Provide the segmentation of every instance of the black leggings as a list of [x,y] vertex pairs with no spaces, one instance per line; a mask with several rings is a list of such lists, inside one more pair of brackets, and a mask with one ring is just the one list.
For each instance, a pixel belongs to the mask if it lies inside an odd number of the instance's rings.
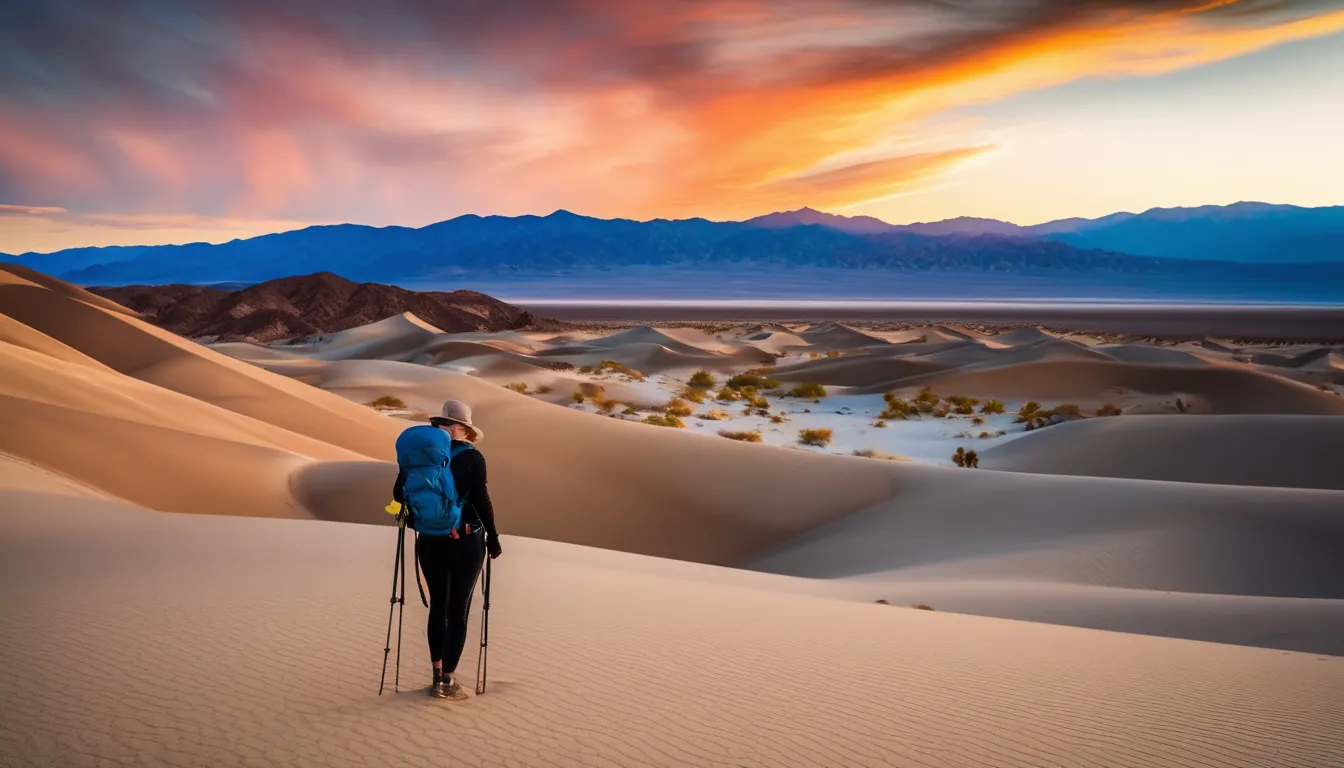
[[471,534],[455,539],[448,536],[419,536],[417,542],[418,557],[429,594],[430,606],[427,631],[431,661],[436,662],[442,661],[444,670],[455,671],[460,659],[466,638],[468,620],[474,589],[485,557],[484,532],[478,529]]

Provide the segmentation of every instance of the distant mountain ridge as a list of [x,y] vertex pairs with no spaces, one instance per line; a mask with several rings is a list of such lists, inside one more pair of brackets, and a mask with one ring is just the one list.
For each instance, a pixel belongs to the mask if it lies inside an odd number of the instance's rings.
[[1027,227],[990,219],[965,218],[907,225],[891,225],[871,217],[846,217],[805,208],[742,221],[597,219],[560,210],[548,216],[461,216],[420,228],[326,225],[217,244],[88,248],[4,258],[80,284],[256,282],[292,275],[329,271],[356,280],[421,280],[481,276],[542,276],[578,270],[607,270],[630,266],[701,268],[738,267],[785,268],[795,266],[896,271],[1001,274],[1051,273],[1198,276],[1214,274],[1245,280],[1274,277],[1263,265],[1280,265],[1298,275],[1334,275],[1329,265],[1309,266],[1313,262],[1344,262],[1344,207],[1318,208],[1242,203],[1232,206],[1153,210],[1140,214],[1119,213],[1093,220],[1071,219]]

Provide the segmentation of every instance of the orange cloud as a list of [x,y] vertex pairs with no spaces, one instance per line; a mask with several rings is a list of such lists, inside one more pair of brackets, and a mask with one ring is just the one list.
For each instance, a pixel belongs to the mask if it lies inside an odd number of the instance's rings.
[[[1344,31],[1344,11],[1260,28],[1209,26],[1198,14],[1230,3],[1212,3],[1202,8],[1149,16],[1118,13],[1108,24],[1059,29],[925,68],[808,87],[726,94],[703,105],[695,115],[696,155],[673,176],[681,189],[651,204],[648,213],[760,213],[762,198],[743,196],[740,190],[800,176],[829,158],[883,142],[912,123],[938,113],[1095,76],[1150,76],[1225,59],[1291,41]],[[934,179],[966,156],[951,152],[949,161],[930,167],[891,167],[885,184],[897,187]],[[827,205],[806,196],[815,191],[798,185],[795,194],[767,198],[776,206]],[[873,179],[861,173],[849,193],[838,196],[852,205]],[[871,191],[881,197],[882,184]]]
[[[146,222],[182,215],[422,224],[464,212],[517,214],[566,208],[595,215],[739,217],[806,205],[835,209],[936,186],[967,163],[988,161],[994,137],[929,121],[939,115],[1088,77],[1152,76],[1344,30],[1344,11],[1281,19],[1291,4],[1220,0],[1031,0],[974,7],[924,0],[725,0],[648,4],[577,0],[522,3],[526,14],[418,0],[387,0],[376,13],[354,0],[215,3],[179,0],[196,10],[171,17],[200,26],[140,45],[156,24],[99,24],[85,37],[0,30],[14,73],[0,64],[0,87],[31,71],[67,90],[22,102],[39,85],[0,88],[0,194],[116,216],[150,215]],[[85,16],[52,12],[47,22],[62,29]],[[44,39],[79,40],[67,50],[24,42]],[[43,56],[64,56],[46,73]]]

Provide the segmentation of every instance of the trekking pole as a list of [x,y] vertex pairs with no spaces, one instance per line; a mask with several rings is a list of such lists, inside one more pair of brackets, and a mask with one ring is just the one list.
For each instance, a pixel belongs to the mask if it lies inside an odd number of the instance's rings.
[[480,650],[478,656],[476,695],[481,695],[485,692],[486,682],[488,642],[488,615],[490,607],[491,559],[487,554],[485,561],[485,568],[483,584],[483,612],[482,616]]
[[404,609],[406,584],[405,573],[405,528],[404,524],[399,528],[400,578],[400,593],[398,613],[398,637],[397,652],[394,681],[394,692],[399,692],[399,673],[400,655],[402,643],[402,628],[404,624]]
[[393,613],[397,600],[398,564],[402,562],[404,538],[399,535],[404,528],[404,521],[399,526],[399,534],[394,561],[392,595],[390,600],[387,633],[385,644],[385,652],[380,680],[379,696],[383,692],[385,684],[385,676],[387,663],[391,648],[390,644]]

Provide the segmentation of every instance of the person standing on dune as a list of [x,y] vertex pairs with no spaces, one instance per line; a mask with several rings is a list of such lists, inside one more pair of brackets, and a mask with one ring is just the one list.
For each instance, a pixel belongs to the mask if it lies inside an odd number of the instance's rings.
[[466,641],[468,617],[475,588],[487,551],[492,560],[501,554],[492,505],[488,494],[485,458],[474,446],[483,439],[483,431],[472,422],[471,408],[458,400],[445,401],[440,416],[431,418],[431,424],[408,428],[397,441],[398,462],[401,468],[393,491],[394,499],[411,510],[410,526],[417,531],[416,554],[428,588],[430,604],[427,632],[433,671],[432,697],[458,700],[468,697],[454,676]]

